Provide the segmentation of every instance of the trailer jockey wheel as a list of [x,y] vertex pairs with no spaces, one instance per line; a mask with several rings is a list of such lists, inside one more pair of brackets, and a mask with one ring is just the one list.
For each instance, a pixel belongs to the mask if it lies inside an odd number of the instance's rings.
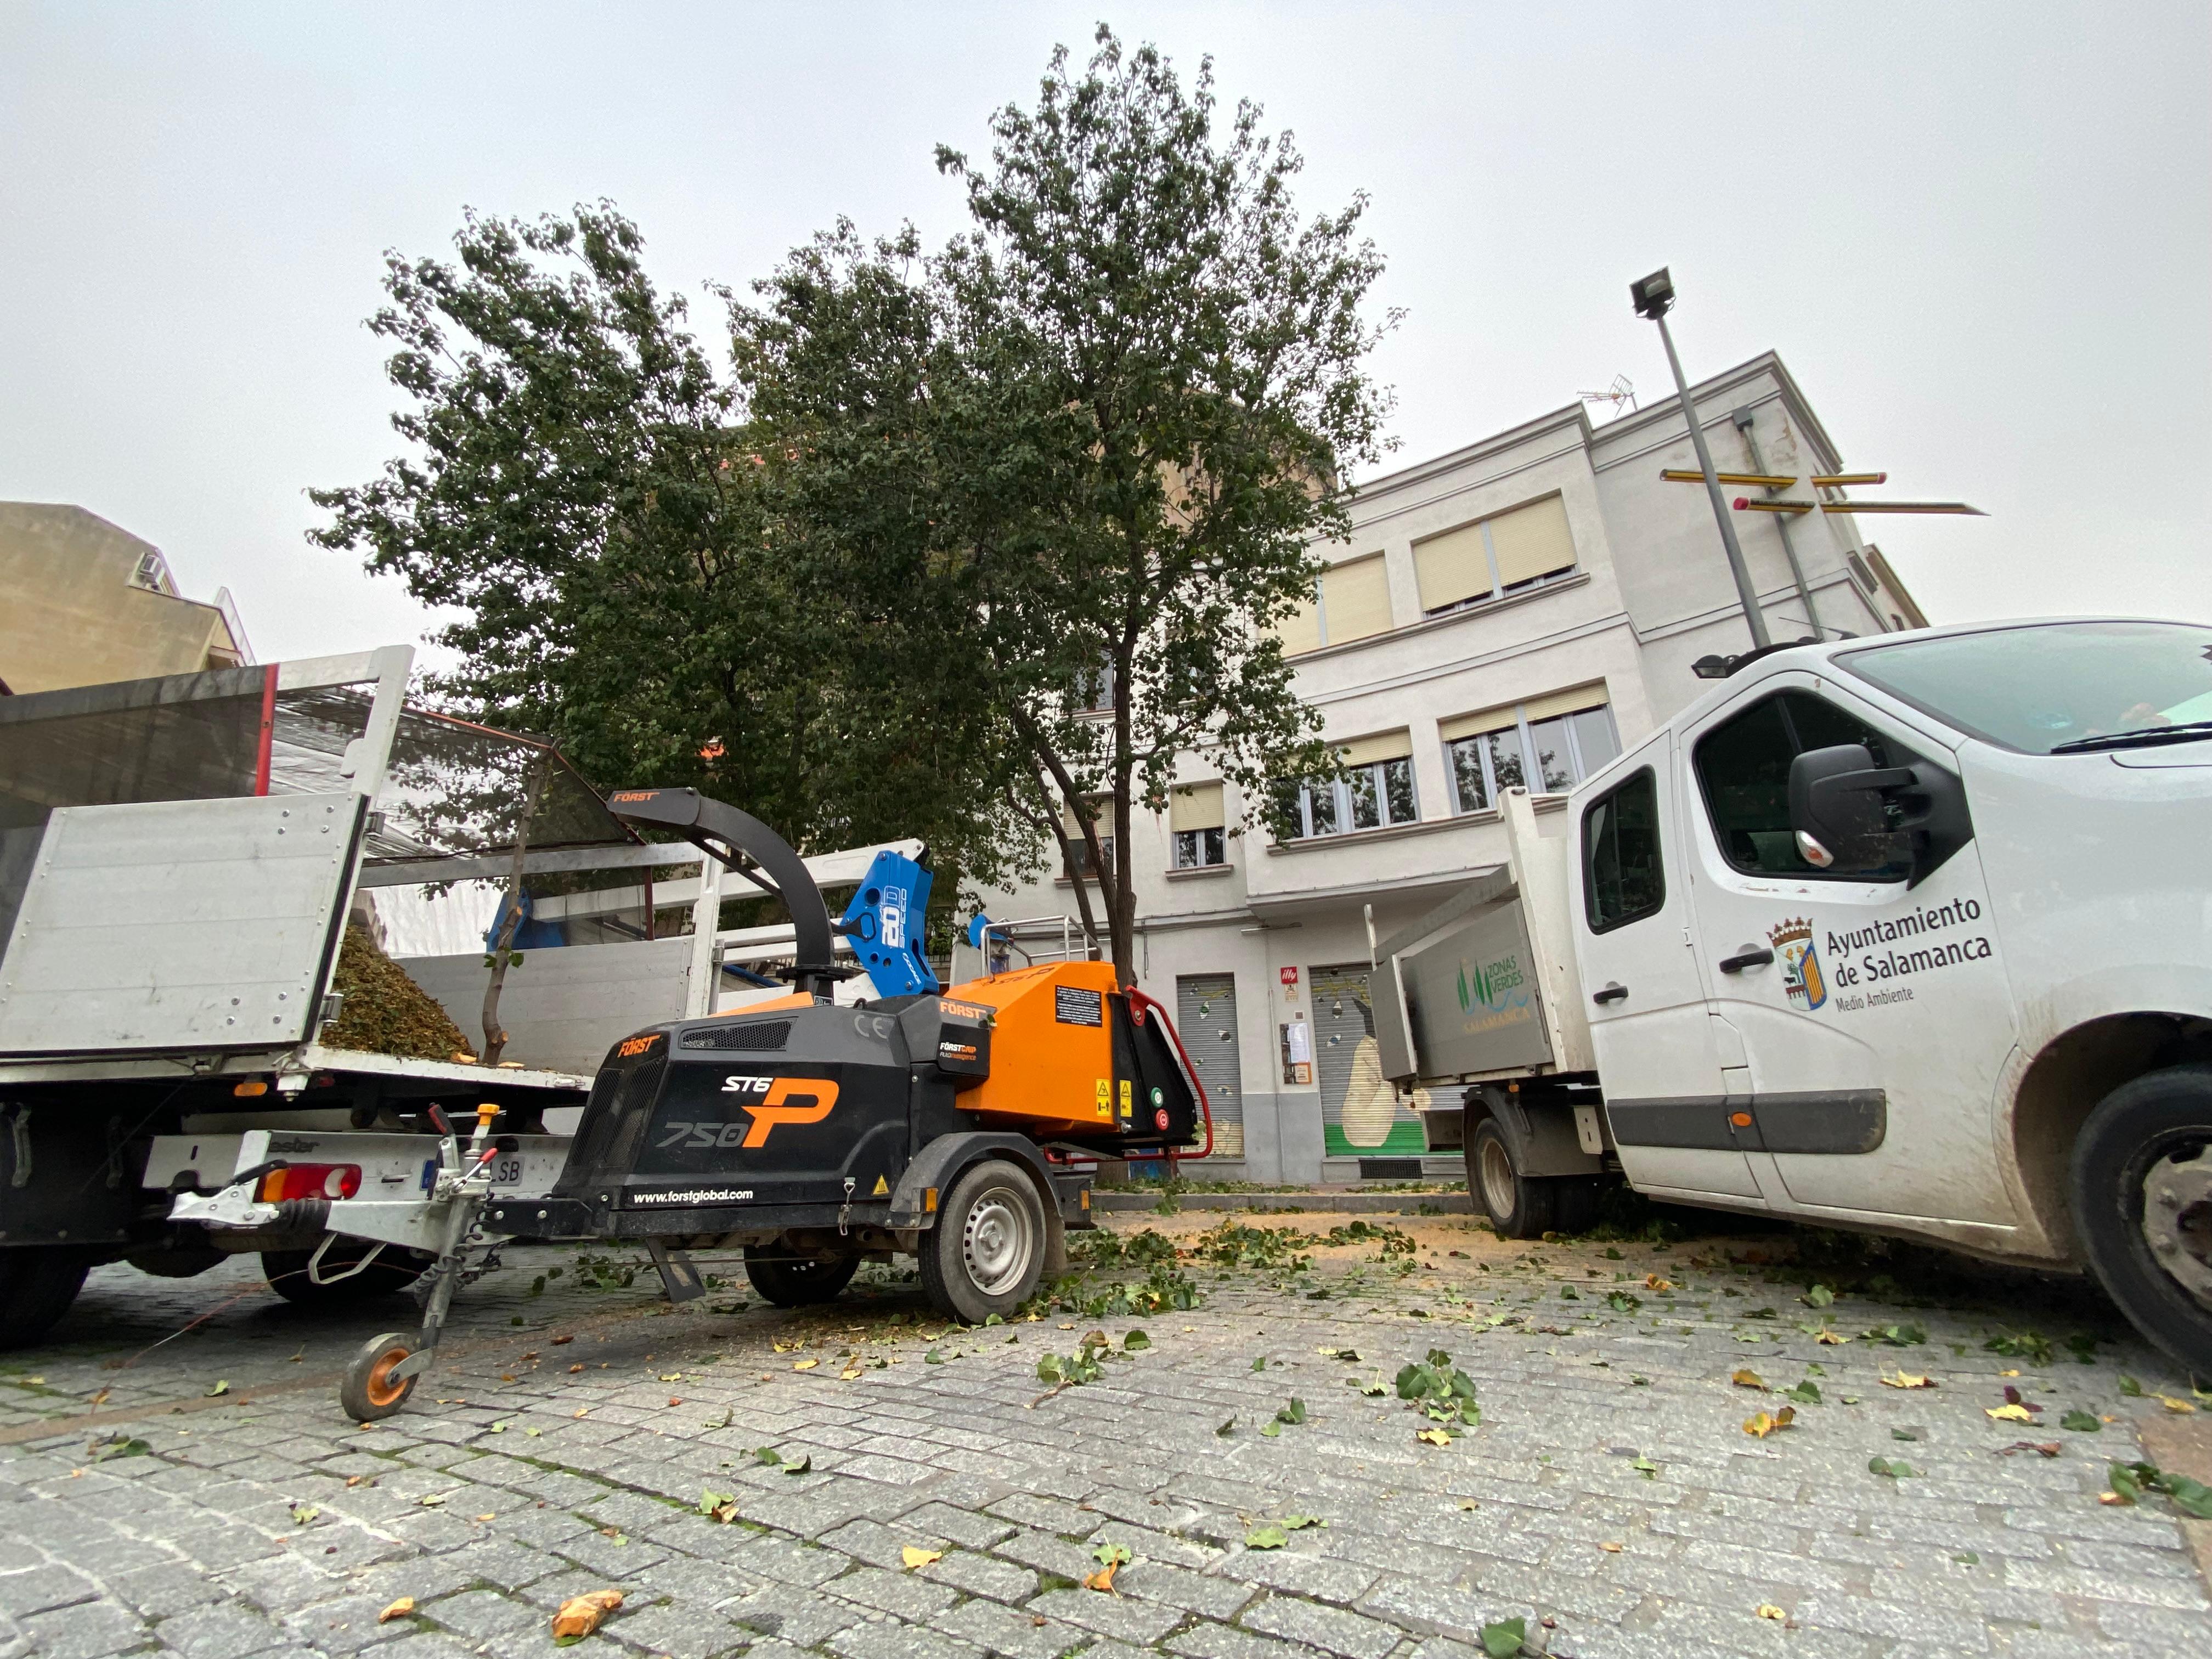
[[2072,1158],[2071,1198],[2076,1232],[2094,1273],[2130,1322],[2185,1368],[2199,1376],[2212,1375],[2212,1065],[2169,1066],[2115,1088],[2092,1112],[2077,1136]]
[[919,1255],[923,1290],[932,1304],[943,1314],[978,1325],[992,1315],[1008,1316],[1034,1292],[1041,1277],[1047,1244],[1047,1221],[1035,1187],[1026,1174],[1006,1161],[993,1159],[975,1166],[961,1176],[941,1206],[935,1228],[921,1241]]
[[1470,1194],[1490,1218],[1496,1232],[1502,1237],[1522,1239],[1537,1237],[1555,1226],[1557,1190],[1553,1180],[1524,1176],[1517,1170],[1510,1146],[1493,1119],[1485,1115],[1467,1141],[1465,1152]]
[[744,1263],[748,1279],[763,1297],[777,1307],[793,1308],[825,1303],[835,1299],[854,1276],[860,1259],[855,1255],[829,1261],[795,1255],[790,1248],[778,1244],[745,1246]]
[[390,1371],[415,1352],[416,1339],[404,1333],[387,1333],[373,1338],[360,1348],[348,1365],[340,1382],[341,1407],[356,1422],[368,1423],[398,1413],[415,1388],[417,1376],[392,1379]]

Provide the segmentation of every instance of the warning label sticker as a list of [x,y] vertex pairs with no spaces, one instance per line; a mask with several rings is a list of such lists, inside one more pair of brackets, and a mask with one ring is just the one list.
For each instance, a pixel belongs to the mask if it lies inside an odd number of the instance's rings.
[[1095,1027],[1103,1026],[1103,1000],[1102,992],[1066,986],[1055,986],[1054,990],[1055,1023]]

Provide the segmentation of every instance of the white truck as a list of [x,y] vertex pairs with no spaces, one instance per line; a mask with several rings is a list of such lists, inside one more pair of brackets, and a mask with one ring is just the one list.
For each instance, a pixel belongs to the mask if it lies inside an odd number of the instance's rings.
[[[724,864],[687,842],[644,843],[544,740],[491,730],[406,702],[413,653],[399,646],[371,653],[0,698],[0,1349],[35,1341],[68,1310],[91,1265],[121,1259],[157,1276],[189,1277],[241,1252],[258,1252],[275,1290],[297,1303],[331,1303],[407,1286],[453,1249],[462,1190],[532,1197],[550,1190],[567,1156],[569,1129],[609,1046],[646,1024],[720,1012],[776,988],[737,965],[789,954],[790,927],[720,928]],[[516,870],[514,827],[524,801],[534,800],[520,873],[531,878],[530,946],[507,975],[498,1013],[520,1066],[368,1054],[325,1041],[340,1009],[331,983],[347,919],[375,913],[397,961],[476,1043],[489,972],[483,933]],[[912,842],[805,860],[817,884],[857,881],[878,850],[919,852]],[[485,1265],[479,1248],[458,1251],[472,1274]]]
[[1386,1074],[1426,1090],[1431,1146],[1463,1146],[1474,1199],[1508,1237],[1588,1224],[1608,1177],[1665,1200],[1930,1239],[1985,1258],[2090,1271],[2142,1333],[2199,1376],[2212,1371],[2212,628],[2168,622],[2089,619],[2010,623],[1772,649],[1700,666],[1720,684],[1556,804],[1507,797],[1508,863],[1377,949],[1376,1028]]

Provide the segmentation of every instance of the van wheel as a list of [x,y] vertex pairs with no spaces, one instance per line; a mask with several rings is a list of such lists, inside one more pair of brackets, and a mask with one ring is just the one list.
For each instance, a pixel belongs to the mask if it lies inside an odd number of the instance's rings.
[[1005,1160],[992,1159],[975,1166],[958,1178],[940,1209],[935,1228],[922,1239],[919,1252],[922,1286],[931,1304],[946,1316],[977,1325],[993,1315],[1007,1316],[1034,1293],[1040,1280],[1047,1248],[1047,1221],[1035,1187],[1025,1173]]
[[2151,1073],[2114,1089],[2093,1111],[2076,1139],[2072,1159],[2071,1194],[2076,1228],[2088,1263],[2099,1281],[2140,1333],[2190,1371],[2212,1377],[2212,1066],[2190,1065]]
[[[314,1250],[265,1250],[260,1253],[263,1269],[270,1285],[289,1301],[301,1307],[320,1309],[351,1306],[368,1299],[403,1291],[414,1283],[430,1264],[431,1257],[393,1245],[389,1245],[362,1272],[325,1284],[310,1279],[307,1268]],[[361,1260],[372,1247],[368,1242],[340,1237],[324,1253],[320,1269],[326,1273],[340,1272]]]
[[1516,1168],[1510,1147],[1493,1119],[1485,1116],[1466,1144],[1468,1188],[1500,1237],[1516,1239],[1535,1238],[1557,1225],[1556,1185],[1551,1179],[1523,1176]]
[[826,1261],[794,1255],[787,1245],[746,1245],[744,1261],[747,1276],[758,1294],[777,1307],[792,1308],[823,1304],[836,1299],[854,1277],[860,1262],[857,1255]]
[[82,1288],[92,1261],[88,1251],[64,1246],[25,1246],[0,1249],[0,1351],[27,1346],[41,1340],[65,1315]]

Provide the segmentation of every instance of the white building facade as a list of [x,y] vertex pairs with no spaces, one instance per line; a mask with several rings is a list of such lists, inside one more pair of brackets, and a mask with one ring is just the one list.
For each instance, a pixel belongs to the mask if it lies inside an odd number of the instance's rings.
[[[1697,465],[1678,398],[1594,428],[1579,404],[1360,486],[1347,539],[1319,550],[1328,562],[1311,607],[1284,629],[1302,696],[1323,714],[1325,736],[1345,752],[1351,780],[1302,791],[1297,837],[1276,841],[1201,750],[1182,757],[1169,813],[1136,815],[1137,963],[1141,986],[1170,1005],[1214,1106],[1215,1154],[1186,1170],[1195,1178],[1303,1182],[1460,1175],[1457,1156],[1428,1152],[1412,1104],[1379,1076],[1367,995],[1371,947],[1504,860],[1497,792],[1521,784],[1556,811],[1565,789],[1691,700],[1701,687],[1690,665],[1751,645],[1705,489],[1661,477]],[[1890,632],[1926,622],[1851,516],[1816,510],[1796,516],[1738,511],[1736,531],[1775,640]],[[1798,477],[1778,498],[1840,503],[1843,492],[1810,485],[1844,464],[1779,359],[1769,353],[1692,388],[1717,468]],[[1056,916],[1076,908],[1065,878],[987,897],[994,918]],[[1058,955],[1058,925],[1024,930],[1020,949]],[[963,947],[955,974],[981,966]]]

